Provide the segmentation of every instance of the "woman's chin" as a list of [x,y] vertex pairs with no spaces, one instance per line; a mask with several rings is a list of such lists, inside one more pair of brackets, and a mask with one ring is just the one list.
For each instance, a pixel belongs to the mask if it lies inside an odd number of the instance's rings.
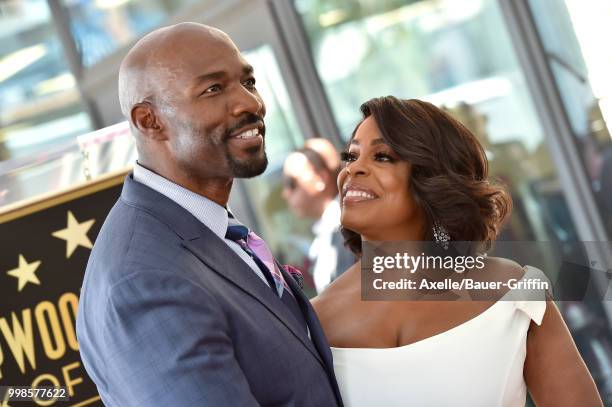
[[[362,223],[364,222],[359,222],[359,220],[352,216],[347,216],[343,213],[341,217],[341,221],[340,222],[342,227],[349,230],[359,234],[361,234],[361,230],[363,226]],[[361,221],[363,220],[362,218]]]

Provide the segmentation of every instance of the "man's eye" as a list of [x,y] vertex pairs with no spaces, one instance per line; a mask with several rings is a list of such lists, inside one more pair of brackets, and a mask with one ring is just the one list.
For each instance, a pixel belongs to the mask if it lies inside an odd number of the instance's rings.
[[249,78],[243,82],[244,86],[248,88],[255,88],[256,82],[255,78]]
[[357,158],[356,154],[351,152],[345,151],[344,151],[340,153],[340,160],[343,162],[347,163],[355,161]]
[[215,84],[205,89],[202,93],[202,94],[206,94],[215,93],[221,90],[221,85],[217,84]]

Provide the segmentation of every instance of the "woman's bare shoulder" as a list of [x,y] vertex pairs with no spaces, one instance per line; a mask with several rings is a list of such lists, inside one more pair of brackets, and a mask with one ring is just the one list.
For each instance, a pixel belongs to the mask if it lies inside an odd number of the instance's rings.
[[490,278],[494,276],[497,278],[504,279],[514,278],[518,279],[522,278],[525,273],[524,267],[514,261],[510,259],[499,257],[494,257],[491,256],[487,257],[485,269]]
[[330,309],[338,310],[342,305],[351,301],[357,293],[357,298],[360,298],[360,261],[350,267],[328,286],[326,287],[324,291],[312,299],[311,302],[316,312],[320,315],[325,314],[326,310]]

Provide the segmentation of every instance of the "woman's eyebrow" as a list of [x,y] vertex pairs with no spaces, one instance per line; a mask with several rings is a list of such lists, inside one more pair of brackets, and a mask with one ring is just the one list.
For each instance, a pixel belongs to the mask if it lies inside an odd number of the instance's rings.
[[[382,138],[377,138],[373,140],[372,139],[371,145],[384,144],[386,144],[386,141]],[[358,140],[354,139],[353,138],[350,142],[351,145],[360,145],[360,143]]]

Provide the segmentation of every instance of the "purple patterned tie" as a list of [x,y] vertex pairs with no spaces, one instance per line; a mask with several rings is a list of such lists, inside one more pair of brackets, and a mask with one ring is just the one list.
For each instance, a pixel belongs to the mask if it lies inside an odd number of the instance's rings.
[[[228,228],[226,234],[226,238],[234,241],[240,245],[253,259],[264,275],[269,283],[274,283],[275,287],[271,287],[276,294],[282,298],[282,294],[284,290],[293,295],[282,275],[279,271],[275,260],[265,241],[245,226],[239,223],[233,216],[229,216],[228,223]],[[273,281],[268,280],[271,275]]]
[[270,271],[275,282],[275,283],[280,298],[284,289],[292,295],[291,291],[277,266],[276,262],[272,254],[264,240],[259,237],[258,235],[251,231],[249,231],[246,240],[248,246],[260,259]]

